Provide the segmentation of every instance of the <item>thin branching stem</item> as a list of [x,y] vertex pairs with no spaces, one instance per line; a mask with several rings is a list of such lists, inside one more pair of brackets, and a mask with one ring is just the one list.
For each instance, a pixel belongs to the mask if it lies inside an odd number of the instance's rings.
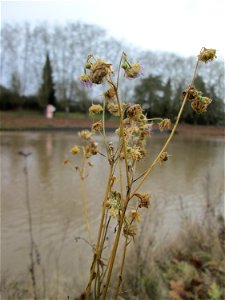
[[123,279],[123,273],[124,269],[125,261],[127,250],[128,244],[129,246],[128,238],[127,236],[124,243],[123,252],[122,260],[121,264],[120,271],[118,278],[118,283],[116,289],[116,291],[114,299],[116,300],[118,297],[120,292],[121,286]]
[[100,251],[99,253],[99,248],[102,235],[104,219],[105,219],[105,215],[107,207],[106,206],[106,202],[110,191],[111,183],[112,178],[113,164],[111,164],[110,167],[107,185],[106,186],[106,190],[103,203],[103,206],[101,218],[99,226],[97,241],[94,254],[91,268],[90,273],[89,281],[87,286],[86,289],[86,299],[89,300],[90,296],[92,282],[94,279],[95,270],[96,264],[101,255]]
[[83,151],[83,158],[81,170],[81,186],[83,202],[84,218],[84,219],[88,233],[89,239],[90,244],[93,245],[93,235],[90,228],[89,217],[87,205],[87,196],[85,186],[86,167],[86,160],[85,151]]

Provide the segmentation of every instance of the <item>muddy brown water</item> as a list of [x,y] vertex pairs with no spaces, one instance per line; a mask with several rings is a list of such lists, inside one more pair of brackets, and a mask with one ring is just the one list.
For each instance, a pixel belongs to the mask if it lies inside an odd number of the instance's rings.
[[[91,249],[83,239],[88,239],[83,218],[83,208],[80,182],[78,177],[68,166],[63,164],[64,159],[70,157],[69,151],[71,147],[79,141],[76,133],[56,132],[1,132],[1,139],[1,271],[3,276],[7,276],[13,279],[27,272],[29,263],[29,248],[28,215],[26,207],[26,196],[24,166],[24,158],[18,154],[19,150],[31,154],[28,158],[29,194],[32,214],[34,239],[40,253],[46,276],[53,278],[60,276],[61,280],[71,279],[75,280],[78,287],[82,286],[87,277],[90,260]],[[204,215],[207,201],[214,202],[213,206],[221,212],[224,208],[219,202],[224,192],[224,139],[208,137],[200,138],[184,137],[177,135],[167,150],[171,156],[165,164],[157,166],[152,174],[146,181],[141,190],[152,194],[153,202],[151,208],[144,211],[144,215],[151,215],[150,222],[158,233],[159,239],[164,240],[178,231],[181,225],[180,217],[184,214],[188,215],[193,219],[201,219]],[[91,159],[95,166],[89,169],[86,182],[87,188],[89,216],[92,229],[96,237],[101,205],[109,167],[102,156],[96,156]],[[153,134],[147,143],[148,155],[137,169],[137,174],[141,174],[153,159],[165,140],[167,135]],[[79,155],[73,158],[75,164],[79,165]],[[114,137],[110,134],[108,139],[114,141]],[[115,227],[111,224],[111,236]],[[97,141],[101,144],[101,138],[97,137]],[[76,242],[77,237],[82,238]],[[148,229],[150,235],[152,229]]]

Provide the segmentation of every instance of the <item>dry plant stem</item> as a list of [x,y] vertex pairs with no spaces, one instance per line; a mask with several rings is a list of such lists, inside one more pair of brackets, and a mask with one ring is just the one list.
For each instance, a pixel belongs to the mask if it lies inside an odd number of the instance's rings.
[[84,219],[88,233],[89,239],[90,244],[93,245],[93,236],[90,228],[88,212],[87,205],[87,198],[85,186],[85,168],[86,160],[85,153],[83,153],[83,159],[81,171],[81,186],[83,201]]
[[113,164],[111,164],[110,167],[108,180],[106,188],[105,197],[104,197],[102,213],[100,222],[99,226],[98,235],[97,241],[95,249],[95,253],[94,253],[92,265],[90,271],[90,275],[88,284],[86,288],[86,296],[85,294],[86,300],[89,300],[92,282],[94,278],[96,264],[101,255],[101,253],[99,250],[102,234],[103,229],[103,225],[105,217],[106,209],[107,209],[106,204],[107,199],[110,191],[112,174],[113,170]]
[[106,103],[104,99],[103,106],[102,121],[102,135],[106,150],[107,154],[108,161],[110,161],[110,157],[108,149],[107,139],[106,139],[105,124],[105,111]]
[[26,203],[28,214],[29,231],[30,241],[30,257],[31,263],[30,270],[32,282],[33,292],[34,300],[37,300],[36,283],[35,264],[34,254],[35,248],[34,250],[35,246],[33,235],[33,228],[32,215],[30,203],[29,190],[29,179],[28,172],[27,159],[27,155],[25,158],[25,165],[24,169],[26,185]]
[[129,246],[128,237],[126,237],[124,246],[123,251],[123,253],[121,265],[120,272],[118,280],[118,284],[117,285],[115,297],[114,299],[116,300],[120,292],[120,290],[123,278],[123,273],[125,262],[125,260],[127,249],[128,244]]
[[[130,177],[128,165],[127,150],[126,143],[124,135],[123,114],[119,97],[118,93],[118,89],[119,77],[118,77],[117,81],[117,85],[116,87],[112,81],[110,82],[111,84],[114,88],[118,106],[119,107],[120,117],[120,141],[122,140],[123,147],[120,149],[123,150],[125,164],[127,183],[127,188],[126,199],[123,207],[122,208],[122,213],[119,220],[119,225],[111,254],[109,262],[109,268],[107,274],[106,282],[103,289],[102,299],[106,299],[108,289],[114,263],[119,243],[120,237],[121,232],[126,211],[129,199],[131,186],[130,179]],[[121,70],[119,69],[118,73]],[[121,67],[121,63],[120,61],[120,65]],[[119,154],[118,157],[119,159]]]
[[[130,199],[131,199],[140,188],[143,184],[145,180],[151,172],[154,167],[158,162],[162,153],[165,151],[171,140],[176,130],[186,102],[188,97],[188,93],[187,92],[184,98],[179,112],[175,123],[173,128],[166,142],[157,156],[151,165],[143,174],[142,180],[141,181],[131,194]],[[194,81],[196,77],[199,60],[198,60],[196,64],[194,74],[191,83],[191,85],[194,84]],[[141,177],[137,178],[140,179],[140,178]]]
[[123,223],[128,203],[129,195],[129,191],[128,191],[125,203],[123,209],[122,208],[122,213],[120,217],[118,230],[117,231],[116,237],[114,241],[113,248],[111,252],[111,254],[109,262],[109,266],[107,275],[106,282],[104,285],[102,297],[102,299],[106,300],[107,292],[109,285],[110,281],[115,259],[119,243],[121,231],[122,231]]

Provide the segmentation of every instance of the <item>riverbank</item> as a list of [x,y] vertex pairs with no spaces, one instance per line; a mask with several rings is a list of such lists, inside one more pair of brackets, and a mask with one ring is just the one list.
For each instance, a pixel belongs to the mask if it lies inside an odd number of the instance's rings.
[[[3,131],[30,130],[61,130],[59,131],[68,130],[79,130],[83,128],[90,128],[92,123],[92,119],[87,115],[83,114],[72,113],[67,116],[63,113],[57,113],[53,119],[51,120],[46,119],[43,115],[35,113],[28,113],[24,112],[20,113],[16,112],[1,112],[0,130]],[[202,136],[212,136],[225,137],[225,127],[205,126],[182,124],[178,125],[177,133],[183,135]],[[109,130],[113,130],[117,128],[118,124],[117,119],[113,118],[114,119],[106,119],[106,128]],[[154,129],[157,130],[157,127]]]

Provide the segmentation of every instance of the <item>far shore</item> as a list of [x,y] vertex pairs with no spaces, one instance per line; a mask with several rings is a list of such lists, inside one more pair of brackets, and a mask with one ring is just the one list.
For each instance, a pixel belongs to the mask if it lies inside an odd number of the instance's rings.
[[[75,114],[71,114],[67,117],[64,113],[58,113],[53,119],[49,120],[44,116],[40,114],[30,114],[22,113],[22,114],[10,112],[1,112],[1,116],[0,131],[27,131],[31,130],[36,131],[40,130],[41,131],[61,131],[66,130],[64,131],[80,130],[84,128],[91,128],[92,120],[88,115]],[[176,132],[183,135],[224,137],[225,135],[225,127],[211,126],[190,125],[186,124],[179,124]],[[108,130],[112,131],[117,128],[118,124],[117,119],[110,119],[106,121],[105,126]],[[157,126],[155,126],[153,131],[157,131]]]

